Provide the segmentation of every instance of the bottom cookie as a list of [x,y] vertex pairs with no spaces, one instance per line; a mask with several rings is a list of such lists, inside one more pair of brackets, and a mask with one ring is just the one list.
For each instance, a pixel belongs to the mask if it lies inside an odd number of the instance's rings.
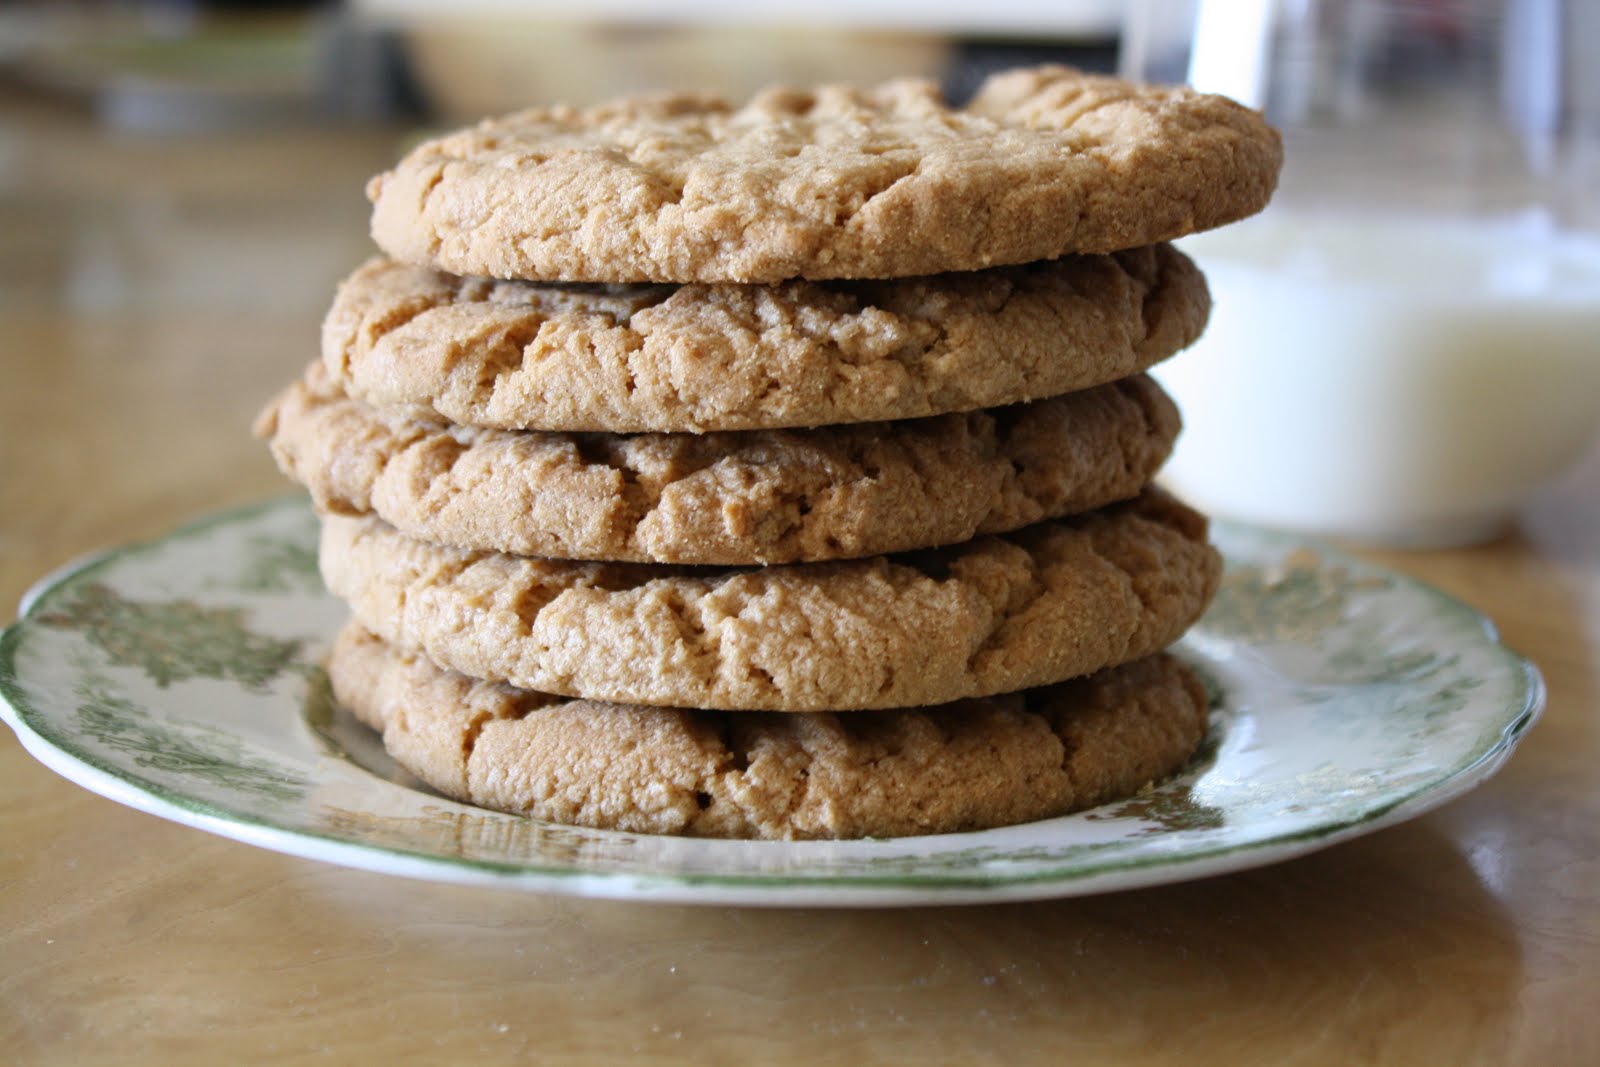
[[1207,700],[1201,682],[1173,656],[1162,654],[1053,686],[930,708],[839,713],[722,712],[618,705],[552,696],[470,678],[396,649],[352,622],[340,633],[328,666],[337,701],[383,735],[386,748],[400,764],[446,795],[478,805],[562,823],[635,832],[709,837],[782,839],[888,837],[985,829],[1052,817],[1128,795],[1184,766],[1206,730]]

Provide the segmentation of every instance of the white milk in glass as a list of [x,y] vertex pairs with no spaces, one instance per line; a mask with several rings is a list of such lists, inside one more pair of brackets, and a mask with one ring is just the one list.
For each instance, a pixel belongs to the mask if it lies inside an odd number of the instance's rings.
[[1519,224],[1320,218],[1273,213],[1183,243],[1207,274],[1215,305],[1204,339],[1155,372],[1184,410],[1185,430],[1162,480],[1194,503],[1220,516],[1294,529],[1396,544],[1457,544],[1493,534],[1534,486],[1555,475],[1584,451],[1600,421],[1600,243]]

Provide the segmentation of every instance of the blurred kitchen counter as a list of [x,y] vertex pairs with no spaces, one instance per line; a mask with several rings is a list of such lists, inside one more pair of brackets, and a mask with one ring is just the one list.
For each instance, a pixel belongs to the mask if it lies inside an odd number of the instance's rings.
[[[1419,820],[1276,867],[1139,892],[1035,904],[874,912],[746,911],[583,901],[404,881],[261,851],[127,810],[55,777],[0,734],[0,1060],[19,1063],[474,1062],[927,1063],[1600,1063],[1600,479],[1600,454],[1540,498],[1509,537],[1482,548],[1372,557],[1437,585],[1496,618],[1507,641],[1539,663],[1550,688],[1546,715],[1497,779]],[[160,534],[203,513],[290,491],[247,428],[258,406],[315,354],[318,322],[337,280],[368,254],[362,182],[397,154],[398,132],[334,128],[156,138],[115,137],[56,105],[0,92],[0,621],[41,573],[96,548]]]

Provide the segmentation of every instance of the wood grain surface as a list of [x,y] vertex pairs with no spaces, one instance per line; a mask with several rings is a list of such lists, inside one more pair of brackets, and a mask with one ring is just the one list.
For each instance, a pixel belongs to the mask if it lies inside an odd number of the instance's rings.
[[[1537,661],[1550,687],[1547,714],[1498,778],[1427,817],[1275,867],[1150,890],[1050,903],[870,912],[765,911],[592,902],[406,881],[268,853],[128,810],[57,778],[0,735],[0,1062],[28,1064],[449,1062],[960,1063],[1588,1064],[1600,1059],[1600,452],[1538,497],[1505,539],[1476,549],[1368,556],[1438,585],[1495,618],[1508,642]],[[84,117],[0,92],[0,622],[33,578],[91,549],[155,535],[209,511],[291,490],[247,431],[255,409],[313,355],[318,321],[336,280],[367,253],[360,183],[397,153],[397,134],[328,130],[137,140],[100,134]]]

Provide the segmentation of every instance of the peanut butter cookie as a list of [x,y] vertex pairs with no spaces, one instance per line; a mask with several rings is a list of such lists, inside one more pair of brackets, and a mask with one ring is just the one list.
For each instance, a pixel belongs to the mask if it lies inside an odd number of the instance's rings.
[[732,565],[841,559],[954,543],[1137,496],[1167,456],[1180,426],[1176,408],[1154,381],[1143,375],[1028,405],[904,422],[802,430],[630,435],[522,432],[458,427],[416,414],[414,409],[376,409],[338,394],[315,363],[304,378],[274,401],[257,424],[283,471],[309,488],[320,510],[346,515],[376,514],[410,537],[459,547],[572,559]]
[[469,678],[388,646],[353,624],[341,633],[328,668],[337,700],[381,732],[392,757],[442,793],[462,801],[557,822],[632,832],[732,838],[859,838],[969,831],[1057,816],[1133,793],[1183,767],[1204,735],[1208,709],[1202,685],[1175,657],[1159,655],[1059,685],[937,707],[892,711],[781,715],[639,707],[560,698]]
[[366,627],[394,644],[466,674],[550,693],[627,703],[727,709],[817,711],[928,705],[1048,684],[1155,653],[1174,641],[1199,616],[1216,589],[1221,559],[1205,538],[1205,519],[1156,489],[1128,503],[947,548],[848,561],[737,569],[543,560],[448,548],[410,539],[378,520],[324,516],[321,555],[323,578]]
[[619,432],[743,430],[894,420],[1005,405],[1077,390],[1130,375],[1169,357],[1198,338],[1209,313],[1209,296],[1198,268],[1178,251],[1165,245],[1104,256],[1086,256],[975,273],[878,282],[608,287],[496,282],[374,260],[343,283],[321,332],[324,363],[343,392],[378,406],[422,406],[455,423],[499,428]]
[[791,278],[885,278],[959,271],[1148,245],[1233,221],[1263,208],[1275,185],[1282,155],[1278,137],[1258,114],[1224,98],[1047,67],[994,75],[965,107],[951,108],[930,82],[903,79],[872,88],[768,89],[739,109],[715,98],[683,94],[642,96],[582,110],[562,106],[527,110],[425,142],[369,184],[373,238],[395,259],[466,275],[572,281],[775,282]]

